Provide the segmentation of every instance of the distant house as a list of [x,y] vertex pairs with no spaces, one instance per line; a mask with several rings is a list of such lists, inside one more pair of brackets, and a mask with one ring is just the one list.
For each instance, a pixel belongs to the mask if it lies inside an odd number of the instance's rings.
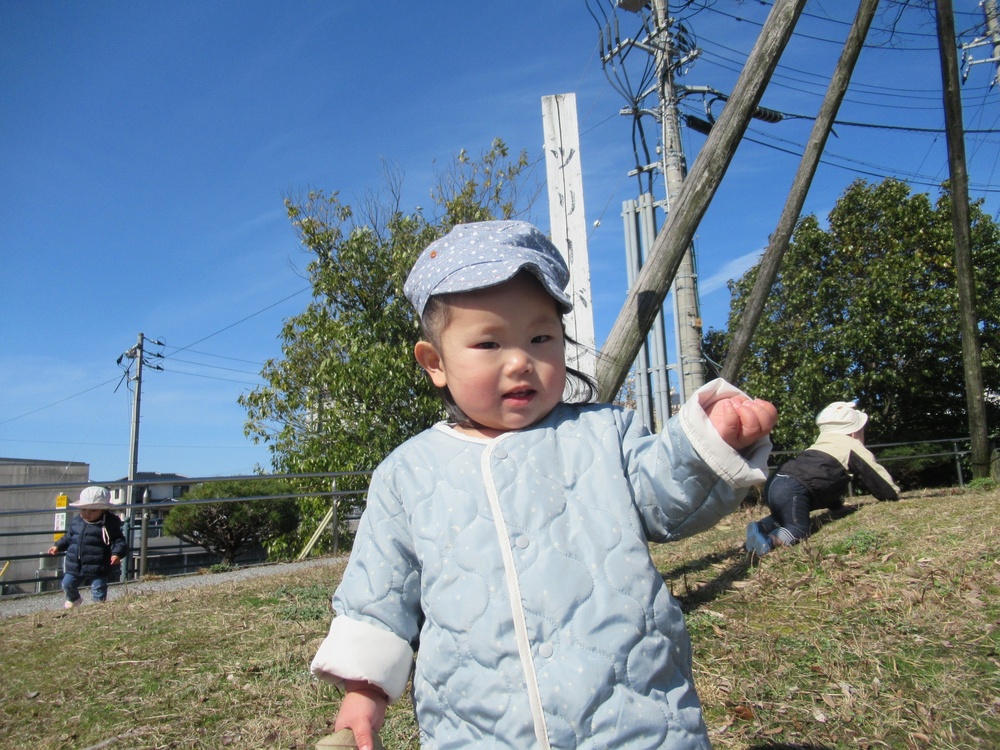
[[0,459],[0,498],[0,511],[13,514],[4,516],[0,525],[0,594],[33,593],[59,587],[61,557],[50,557],[44,554],[65,529],[67,513],[56,513],[56,508],[78,500],[80,491],[89,483],[90,465],[83,462],[8,458]]
[[[191,489],[190,477],[170,473],[138,472],[135,477],[134,493],[135,504],[149,503],[150,522],[162,526],[162,521],[174,502],[178,500]],[[112,486],[111,491],[112,503],[124,505],[128,503],[129,495],[128,477],[124,477],[119,480],[121,486]],[[139,515],[133,511],[132,515]]]

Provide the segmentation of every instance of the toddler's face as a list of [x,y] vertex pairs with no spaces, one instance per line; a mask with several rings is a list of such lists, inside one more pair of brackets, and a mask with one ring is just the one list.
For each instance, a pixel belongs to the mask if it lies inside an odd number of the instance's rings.
[[457,404],[476,426],[466,431],[486,437],[530,426],[544,417],[561,401],[566,379],[565,348],[561,318],[554,300],[535,278],[523,272],[510,281],[491,288],[455,295],[449,301],[448,321],[440,335],[440,351],[426,341],[418,345],[417,358],[439,388],[447,386]]
[[104,509],[81,509],[79,512],[85,521],[92,523],[100,519],[101,515],[104,513]]

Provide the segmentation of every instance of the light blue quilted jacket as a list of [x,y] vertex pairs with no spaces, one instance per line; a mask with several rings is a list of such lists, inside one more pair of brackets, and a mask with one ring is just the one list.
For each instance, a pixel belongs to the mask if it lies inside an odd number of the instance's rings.
[[608,406],[559,406],[540,424],[487,441],[464,436],[441,424],[417,436],[396,449],[375,471],[349,566],[333,599],[336,617],[313,662],[313,673],[325,680],[362,679],[379,686],[395,701],[404,691],[413,668],[413,695],[423,748],[710,748],[692,676],[690,645],[681,610],[652,563],[646,543],[668,541],[703,531],[736,508],[747,487],[764,481],[770,443],[765,439],[741,456],[723,443],[700,407],[706,400],[739,392],[715,380],[692,398],[661,435],[650,437],[631,412]]

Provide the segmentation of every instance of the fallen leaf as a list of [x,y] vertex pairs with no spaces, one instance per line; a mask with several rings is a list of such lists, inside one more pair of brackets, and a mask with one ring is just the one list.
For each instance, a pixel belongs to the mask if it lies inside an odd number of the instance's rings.
[[755,718],[752,709],[744,704],[742,705],[738,705],[733,708],[732,713],[738,718],[744,720],[752,720]]

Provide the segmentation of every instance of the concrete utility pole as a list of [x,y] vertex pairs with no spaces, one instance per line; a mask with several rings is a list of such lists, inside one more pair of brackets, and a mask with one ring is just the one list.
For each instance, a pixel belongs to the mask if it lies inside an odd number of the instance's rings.
[[[124,359],[132,359],[136,365],[135,375],[132,379],[134,386],[131,422],[131,432],[127,498],[129,526],[129,556],[131,561],[133,544],[131,537],[134,530],[133,525],[135,517],[136,495],[135,479],[137,472],[137,460],[138,452],[142,378],[145,361],[144,345],[146,337],[140,331],[136,345],[119,356],[117,362],[120,366]],[[142,517],[142,554],[140,560],[141,568],[138,575],[144,576],[146,571],[145,550],[145,539],[148,520],[146,517],[148,494],[143,498]],[[162,370],[161,366],[153,364],[149,367],[155,370]],[[163,346],[163,341],[153,340],[153,345]],[[129,565],[123,566],[127,577]],[[162,357],[161,353],[154,353],[153,357]]]
[[[653,0],[652,4],[657,42],[655,48],[662,140],[662,166],[666,189],[666,207],[669,214],[686,177],[686,165],[677,110],[677,97],[674,84],[674,69],[672,63],[672,46],[666,0]],[[677,335],[678,398],[681,403],[705,383],[705,370],[702,352],[702,322],[700,314],[694,247],[689,243],[682,257],[673,281],[675,326]]]
[[989,38],[992,44],[993,53],[992,60],[997,64],[997,76],[993,79],[996,82],[1000,81],[1000,15],[998,15],[998,9],[996,0],[985,0],[984,4],[984,10]]
[[[997,73],[991,81],[991,86],[1000,82],[1000,14],[998,14],[997,0],[984,0],[981,4],[984,11],[987,35],[976,39],[969,43],[962,45],[964,70],[962,77],[962,83],[966,80],[973,65],[993,62],[997,67]],[[986,45],[992,46],[992,56],[982,60],[971,60],[967,54],[969,50]]]
[[[140,332],[135,346],[127,351],[125,355],[136,363],[136,373],[133,380],[134,384],[133,404],[131,419],[131,434],[128,478],[129,482],[134,482],[137,471],[137,460],[139,440],[139,430],[143,360],[144,334]],[[135,502],[135,487],[131,483],[128,492],[128,504],[132,506]]]
[[[127,493],[128,517],[135,519],[135,498],[136,490],[134,482],[137,471],[137,460],[138,450],[143,358],[144,334],[140,332],[135,346],[129,349],[123,356],[133,360],[136,364],[136,373],[133,380],[134,386],[131,420],[131,430],[129,464],[128,476],[129,484]],[[129,539],[130,555],[132,546],[132,539]],[[144,565],[144,560],[140,556],[140,563]]]
[[971,248],[968,197],[968,185],[960,88],[960,78],[957,58],[953,8],[951,0],[936,0],[936,14],[949,163],[952,216],[955,246],[955,260],[960,312],[960,325],[967,397],[967,404],[971,444],[971,461],[973,478],[988,477],[990,452],[986,419],[984,384],[983,385]]
[[757,277],[730,345],[721,375],[726,380],[734,382],[748,351],[750,342],[761,317],[771,288],[801,212],[807,194],[829,135],[878,5],[878,0],[862,0],[812,130],[778,224],[761,261]]
[[645,337],[651,328],[680,265],[682,255],[690,245],[697,227],[718,187],[804,7],[806,0],[776,0],[735,87],[734,92],[714,126],[676,198],[665,225],[660,231],[636,282],[632,287],[598,360],[599,400],[610,401],[621,387]]
[[570,287],[567,291],[573,303],[573,311],[566,317],[568,334],[580,347],[568,352],[569,364],[589,376],[596,377],[596,353],[586,221],[584,206],[581,157],[575,93],[544,96],[542,102],[550,224],[553,242],[563,254],[570,271]]

